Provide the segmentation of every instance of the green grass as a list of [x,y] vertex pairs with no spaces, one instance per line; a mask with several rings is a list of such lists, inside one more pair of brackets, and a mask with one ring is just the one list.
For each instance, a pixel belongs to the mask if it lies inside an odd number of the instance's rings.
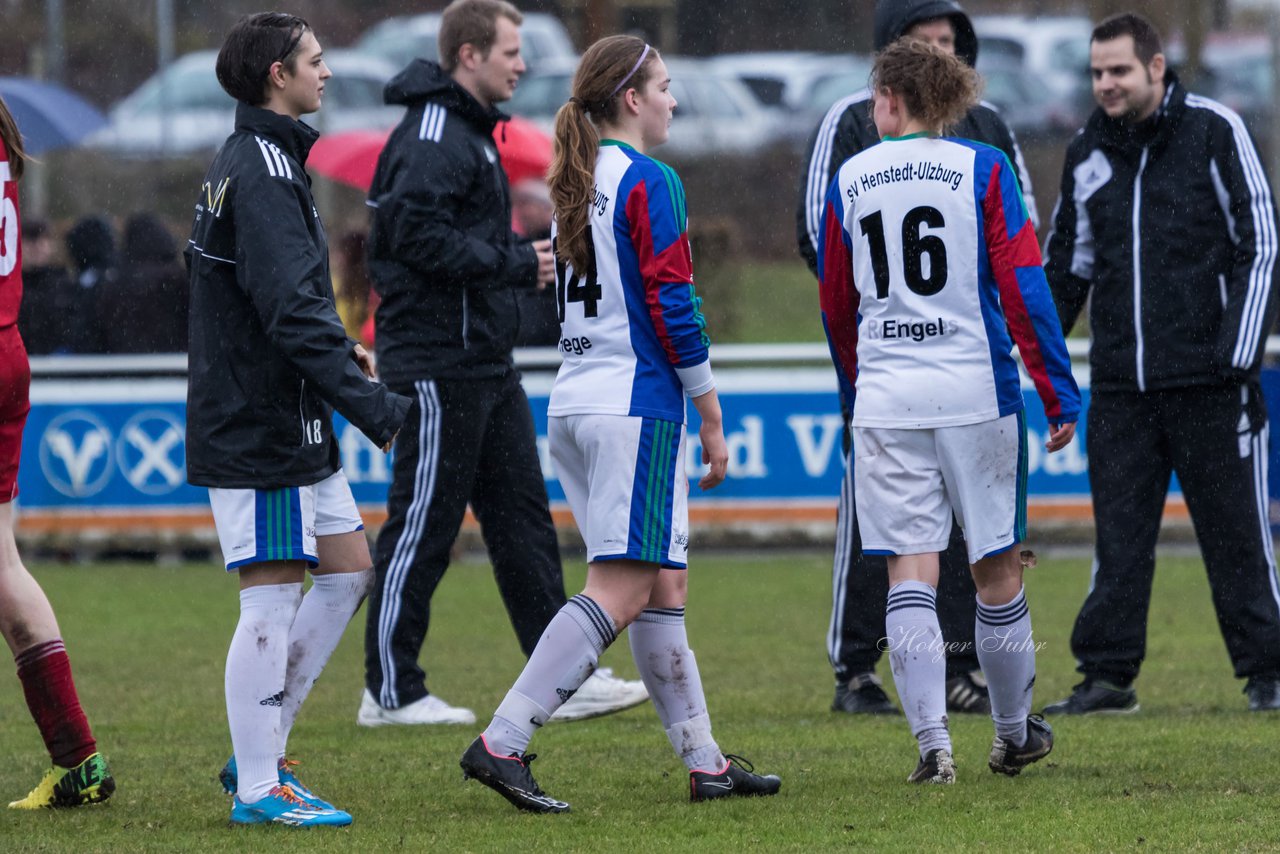
[[[691,576],[690,634],[700,662],[719,743],[784,778],[783,792],[772,799],[689,805],[686,777],[648,706],[594,721],[551,725],[535,738],[536,774],[547,791],[574,804],[571,815],[525,816],[476,783],[461,784],[457,759],[478,728],[360,729],[353,724],[361,686],[362,613],[305,708],[290,745],[307,783],[357,817],[350,830],[227,829],[228,802],[214,779],[229,750],[222,700],[222,666],[236,611],[235,583],[213,565],[38,567],[38,574],[59,612],[84,703],[120,784],[116,798],[104,806],[57,813],[0,812],[0,851],[245,850],[390,850],[496,851],[631,850],[912,850],[1275,850],[1279,795],[1271,765],[1279,715],[1249,714],[1218,635],[1202,567],[1197,559],[1163,557],[1157,574],[1147,666],[1138,685],[1143,711],[1129,718],[1054,720],[1059,742],[1051,759],[1010,780],[984,768],[992,729],[989,720],[959,716],[952,722],[960,777],[954,788],[919,788],[904,783],[915,762],[914,744],[902,719],[853,718],[828,712],[832,684],[823,644],[829,609],[829,558],[823,554],[708,557],[695,561]],[[433,690],[487,718],[519,670],[521,659],[486,565],[456,565],[437,592],[427,658]],[[1075,681],[1066,638],[1087,584],[1087,561],[1047,557],[1027,577],[1040,652],[1037,704],[1063,696]],[[43,772],[44,752],[13,679],[0,696],[0,797],[24,795]],[[603,659],[623,675],[635,676],[624,640]],[[582,566],[568,568],[570,590],[581,584]]]
[[793,262],[756,262],[740,265],[734,281],[716,279],[716,290],[707,293],[707,311],[716,311],[719,300],[729,300],[730,319],[725,334],[718,334],[714,316],[710,316],[713,341],[762,344],[804,342],[825,342],[820,316],[818,282],[803,263],[797,260]]

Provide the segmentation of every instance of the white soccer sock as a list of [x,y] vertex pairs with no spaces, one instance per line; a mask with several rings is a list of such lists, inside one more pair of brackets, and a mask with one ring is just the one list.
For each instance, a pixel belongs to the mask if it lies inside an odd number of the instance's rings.
[[277,765],[281,709],[288,652],[288,635],[302,597],[302,583],[248,587],[240,591],[240,617],[228,651],[224,685],[228,719],[238,776],[238,796],[244,804],[262,799],[278,782]]
[[664,609],[645,609],[629,627],[630,643],[634,660],[665,730],[675,750],[690,770],[717,772],[723,767],[725,760],[711,734],[711,726],[696,658],[688,645],[683,607]]
[[595,669],[600,655],[616,638],[617,629],[611,617],[591,598],[581,594],[571,598],[549,623],[524,669],[498,708],[484,735],[490,750],[498,755],[524,754],[534,730],[543,725],[558,708],[571,697]]
[[906,581],[895,585],[889,590],[886,608],[886,625],[894,683],[913,734],[917,737],[922,758],[931,750],[940,748],[950,752],[952,748],[947,727],[945,696],[946,661],[942,635],[936,612],[936,590],[924,582]]
[[997,736],[1018,747],[1026,743],[1026,721],[1032,705],[1032,690],[1035,678],[1035,652],[1030,615],[1023,587],[1012,601],[1003,605],[987,605],[978,599],[975,626],[975,637],[979,662],[987,679],[993,719]]
[[367,594],[373,581],[373,569],[368,568],[357,572],[331,573],[313,576],[313,584],[302,599],[289,633],[287,666],[281,714],[279,756],[284,757],[289,736],[300,708],[339,642],[348,624]]

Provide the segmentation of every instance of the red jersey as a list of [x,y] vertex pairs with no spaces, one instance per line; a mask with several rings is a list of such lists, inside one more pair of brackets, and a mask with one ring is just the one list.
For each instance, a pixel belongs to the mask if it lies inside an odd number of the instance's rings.
[[0,143],[0,331],[14,326],[17,322],[22,295],[20,226],[18,212],[18,182],[11,179],[8,153],[4,145]]

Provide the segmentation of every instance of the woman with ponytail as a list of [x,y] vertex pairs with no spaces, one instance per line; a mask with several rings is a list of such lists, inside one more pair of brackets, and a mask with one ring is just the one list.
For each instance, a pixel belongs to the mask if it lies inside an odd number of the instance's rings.
[[23,429],[29,409],[30,372],[27,355],[17,325],[22,289],[17,185],[27,158],[17,126],[4,101],[0,98],[0,631],[15,658],[27,704],[49,751],[52,765],[40,782],[25,798],[9,803],[11,809],[33,809],[74,806],[107,800],[116,787],[105,759],[98,753],[94,736],[79,702],[65,646],[48,598],[20,560],[13,535],[13,500],[17,494],[17,476]]
[[627,625],[634,659],[673,747],[689,769],[691,800],[777,793],[779,777],[755,775],[746,760],[723,754],[714,740],[695,657],[689,648],[684,623],[688,534],[685,464],[685,397],[699,412],[702,462],[710,467],[698,483],[705,491],[724,481],[728,456],[699,299],[694,292],[683,188],[675,172],[646,153],[666,141],[675,103],[665,65],[655,49],[633,36],[613,36],[597,42],[583,56],[574,79],[572,96],[555,117],[556,152],[548,180],[557,216],[553,231],[563,363],[550,396],[549,433],[553,461],[588,550],[587,586],[552,619],[525,668],[485,729],[462,756],[463,773],[496,790],[521,810],[565,813],[570,805],[544,795],[528,771],[530,738],[593,671],[601,654]]

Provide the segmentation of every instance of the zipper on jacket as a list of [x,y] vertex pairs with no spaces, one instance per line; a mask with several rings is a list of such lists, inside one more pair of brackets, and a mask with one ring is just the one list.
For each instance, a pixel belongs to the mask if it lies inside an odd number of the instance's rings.
[[1144,146],[1134,184],[1132,224],[1133,234],[1133,284],[1136,372],[1137,386],[1140,391],[1145,391],[1144,356],[1144,344],[1142,330],[1141,294],[1141,242],[1140,231],[1141,189],[1142,177],[1148,158],[1148,148]]
[[462,302],[462,341],[464,349],[469,349],[468,332],[469,334],[469,307],[468,292],[464,288]]
[[308,434],[304,408],[305,388],[306,379],[303,379],[300,386],[299,395],[299,413],[301,436],[300,447],[306,447]]

